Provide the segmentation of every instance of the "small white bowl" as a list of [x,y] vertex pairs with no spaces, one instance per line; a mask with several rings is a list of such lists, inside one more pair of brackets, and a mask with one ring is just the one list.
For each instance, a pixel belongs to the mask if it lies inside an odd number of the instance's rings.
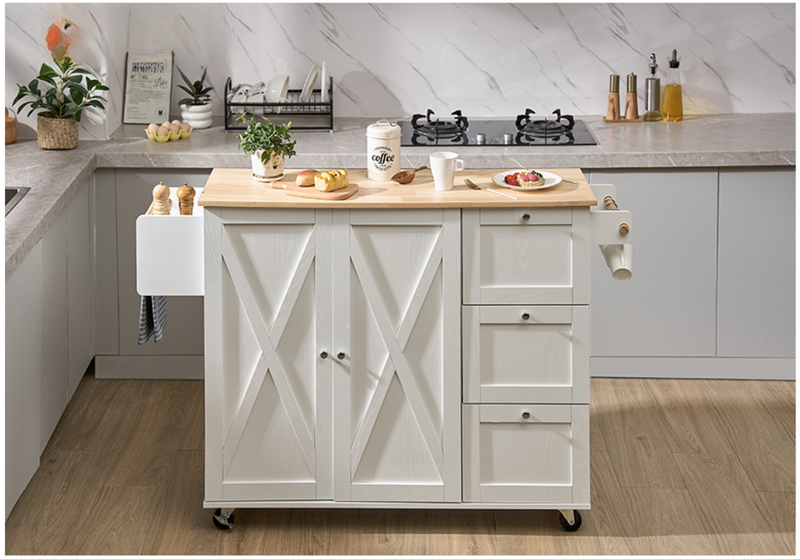
[[[265,95],[267,103],[285,103],[288,91],[289,75],[280,75],[273,78],[267,83]],[[281,113],[281,107],[274,107],[273,109],[275,113]]]

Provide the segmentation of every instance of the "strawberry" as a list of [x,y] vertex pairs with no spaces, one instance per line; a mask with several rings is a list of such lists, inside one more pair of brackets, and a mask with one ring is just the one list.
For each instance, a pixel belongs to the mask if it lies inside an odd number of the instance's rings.
[[506,175],[505,180],[506,183],[513,186],[517,186],[517,181],[519,173],[516,173],[512,174]]

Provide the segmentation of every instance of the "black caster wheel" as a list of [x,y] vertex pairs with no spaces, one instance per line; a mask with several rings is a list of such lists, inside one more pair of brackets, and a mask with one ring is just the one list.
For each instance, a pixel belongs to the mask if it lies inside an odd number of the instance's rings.
[[214,525],[220,530],[229,530],[234,528],[235,518],[234,512],[227,516],[222,514],[221,509],[217,508],[214,512],[212,518]]
[[580,527],[582,523],[582,518],[578,510],[573,511],[574,517],[574,524],[571,525],[563,514],[559,512],[559,522],[564,530],[568,532],[573,532],[577,531]]

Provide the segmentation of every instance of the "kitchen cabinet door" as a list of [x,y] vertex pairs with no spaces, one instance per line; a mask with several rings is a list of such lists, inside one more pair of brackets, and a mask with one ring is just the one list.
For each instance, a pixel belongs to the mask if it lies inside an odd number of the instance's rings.
[[205,327],[210,341],[206,350],[206,500],[308,500],[332,498],[331,429],[332,362],[329,356],[331,319],[330,211],[322,211],[318,221],[313,210],[229,210],[219,211],[226,216],[223,224],[216,211],[205,211],[206,274],[205,279],[206,306]]
[[66,211],[61,214],[42,238],[41,316],[36,318],[42,323],[41,354],[41,431],[39,435],[40,453],[44,450],[69,400],[68,379],[69,348],[68,331],[69,318],[68,313],[68,286],[67,282],[68,250],[67,244],[68,218],[72,204],[71,202]]
[[460,500],[460,288],[460,216],[458,210],[363,210],[359,211],[334,211],[333,275],[334,291],[334,421],[335,499],[359,501],[401,501],[456,502]]
[[796,182],[794,169],[759,168],[755,169],[721,169],[719,189],[719,313],[718,329],[720,357],[795,357],[795,223]]
[[68,350],[69,354],[67,373],[68,399],[72,397],[94,355],[93,309],[92,305],[93,289],[93,273],[90,204],[90,184],[86,183],[78,192],[67,209],[67,229],[66,233],[67,257]]
[[633,278],[625,283],[614,282],[598,248],[592,247],[592,270],[591,355],[609,357],[645,356],[650,357],[713,357],[716,352],[716,323],[717,169],[661,170],[654,171],[636,170],[603,171],[594,169],[591,174],[593,184],[610,183],[616,185],[618,205],[635,215]]
[[42,381],[42,244],[40,240],[5,283],[5,502],[5,517],[8,518],[17,500],[38,468],[42,448],[41,443]]

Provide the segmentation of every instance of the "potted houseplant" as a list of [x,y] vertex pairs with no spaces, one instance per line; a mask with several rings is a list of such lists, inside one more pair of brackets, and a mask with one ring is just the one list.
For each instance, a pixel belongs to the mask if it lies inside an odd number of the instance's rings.
[[200,79],[193,82],[178,68],[179,73],[187,86],[179,85],[177,86],[191,96],[178,101],[181,108],[182,121],[189,123],[194,128],[202,129],[210,127],[212,122],[212,105],[210,96],[210,92],[214,87],[205,85],[207,69],[204,69]]
[[[264,122],[250,122],[245,132],[236,136],[239,141],[238,147],[251,157],[252,170],[254,178],[264,180],[278,180],[283,176],[284,168],[284,158],[296,155],[295,148],[296,141],[292,139],[291,122],[284,125],[273,123],[265,117],[261,117]],[[246,123],[246,119],[243,114],[238,120]]]
[[90,77],[91,72],[77,65],[69,56],[53,59],[53,66],[43,63],[37,76],[26,85],[17,85],[19,89],[13,105],[25,98],[30,97],[17,107],[18,111],[30,105],[29,116],[38,109],[43,110],[37,114],[37,136],[39,146],[44,149],[73,149],[77,147],[79,135],[79,125],[83,111],[87,106],[103,110],[105,99],[97,93],[109,90],[101,82]]

